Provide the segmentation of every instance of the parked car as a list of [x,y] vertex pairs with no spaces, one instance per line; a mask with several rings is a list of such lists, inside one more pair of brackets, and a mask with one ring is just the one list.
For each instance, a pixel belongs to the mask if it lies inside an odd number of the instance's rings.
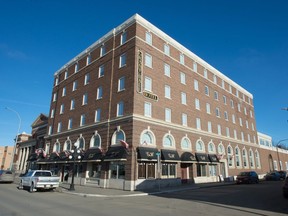
[[18,189],[22,189],[26,187],[29,188],[29,192],[33,193],[31,192],[37,191],[37,189],[50,190],[52,190],[58,187],[59,187],[59,182],[60,178],[56,176],[53,176],[51,171],[47,170],[29,170],[25,175],[21,177]]
[[14,182],[14,175],[12,171],[8,170],[0,170],[0,182],[5,182],[10,183]]
[[280,175],[280,179],[284,180],[286,178],[287,172],[285,171],[278,171],[278,172]]
[[270,180],[275,181],[279,181],[281,178],[280,174],[278,173],[280,172],[274,171],[270,172],[265,175],[265,180],[270,181]]
[[286,198],[288,198],[288,176],[286,176],[282,189],[283,193],[283,196]]
[[236,182],[237,184],[246,183],[259,183],[259,181],[258,174],[254,171],[244,171],[246,172],[241,172],[237,175]]

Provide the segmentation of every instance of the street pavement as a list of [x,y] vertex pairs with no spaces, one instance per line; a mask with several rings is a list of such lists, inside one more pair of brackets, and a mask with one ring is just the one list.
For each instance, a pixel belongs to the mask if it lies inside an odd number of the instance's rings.
[[125,197],[142,196],[159,194],[164,193],[169,193],[178,191],[189,190],[195,190],[201,188],[216,187],[227,186],[233,184],[237,184],[234,182],[216,182],[212,183],[207,183],[189,184],[185,184],[178,186],[173,187],[157,188],[151,189],[144,191],[128,191],[117,189],[106,189],[98,187],[88,186],[74,185],[74,190],[70,190],[70,184],[66,183],[61,183],[59,188],[56,189],[57,192],[64,193],[81,196],[86,197]]

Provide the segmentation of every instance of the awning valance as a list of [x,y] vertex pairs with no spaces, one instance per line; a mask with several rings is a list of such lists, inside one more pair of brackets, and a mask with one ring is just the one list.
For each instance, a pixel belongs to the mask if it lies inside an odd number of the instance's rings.
[[189,163],[196,162],[196,158],[192,153],[188,152],[184,152],[181,156],[181,162],[184,163]]
[[110,147],[106,153],[103,160],[106,161],[126,161],[127,153],[128,150],[122,146],[117,146],[115,147]]
[[216,154],[208,154],[208,157],[211,163],[218,163],[219,162],[218,158]]
[[210,162],[209,158],[208,160],[208,155],[204,153],[195,153],[196,159],[198,162]]
[[86,162],[87,161],[94,161],[99,162],[101,161],[103,157],[102,150],[98,148],[92,148],[88,149],[85,153],[82,161]]
[[158,149],[156,148],[139,147],[138,147],[137,150],[137,160],[140,161],[157,161],[157,155]]
[[178,152],[175,150],[162,149],[161,152],[161,160],[164,162],[179,162],[180,160],[180,158]]

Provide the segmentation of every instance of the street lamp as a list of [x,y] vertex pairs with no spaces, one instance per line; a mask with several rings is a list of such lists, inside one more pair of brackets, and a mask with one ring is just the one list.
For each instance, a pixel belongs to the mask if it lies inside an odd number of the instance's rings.
[[72,150],[71,151],[72,154],[70,155],[69,156],[70,161],[72,158],[73,160],[73,166],[72,177],[71,181],[70,188],[69,190],[74,191],[75,189],[74,184],[75,168],[76,163],[76,159],[80,160],[81,158],[81,154],[80,156],[81,151],[80,148],[77,147],[77,145],[74,145]]
[[19,120],[18,128],[14,144],[13,152],[12,153],[12,159],[10,165],[10,170],[14,170],[15,166],[13,169],[13,165],[15,158],[14,160],[15,155],[17,142],[18,140],[18,136],[20,131],[21,125],[21,118],[18,112],[8,107],[5,107],[5,109],[13,112],[16,114]]
[[280,147],[280,143],[284,141],[287,141],[288,139],[285,139],[278,141],[276,145],[274,146],[276,146],[277,154],[278,159],[279,169],[281,168],[280,157],[279,156],[279,152],[278,148]]

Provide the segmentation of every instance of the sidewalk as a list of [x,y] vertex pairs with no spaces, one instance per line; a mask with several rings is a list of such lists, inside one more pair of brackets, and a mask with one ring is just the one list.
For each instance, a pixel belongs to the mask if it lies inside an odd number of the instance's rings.
[[97,187],[76,185],[74,186],[75,190],[73,191],[69,190],[70,186],[70,184],[65,183],[61,183],[59,188],[57,190],[58,192],[81,196],[86,197],[125,197],[142,196],[158,194],[165,193],[169,193],[178,191],[189,190],[193,190],[202,188],[217,187],[226,186],[235,184],[235,182],[215,182],[213,183],[208,183],[190,184],[186,184],[174,187],[157,188],[146,190],[148,191],[127,191],[116,189],[105,189]]

